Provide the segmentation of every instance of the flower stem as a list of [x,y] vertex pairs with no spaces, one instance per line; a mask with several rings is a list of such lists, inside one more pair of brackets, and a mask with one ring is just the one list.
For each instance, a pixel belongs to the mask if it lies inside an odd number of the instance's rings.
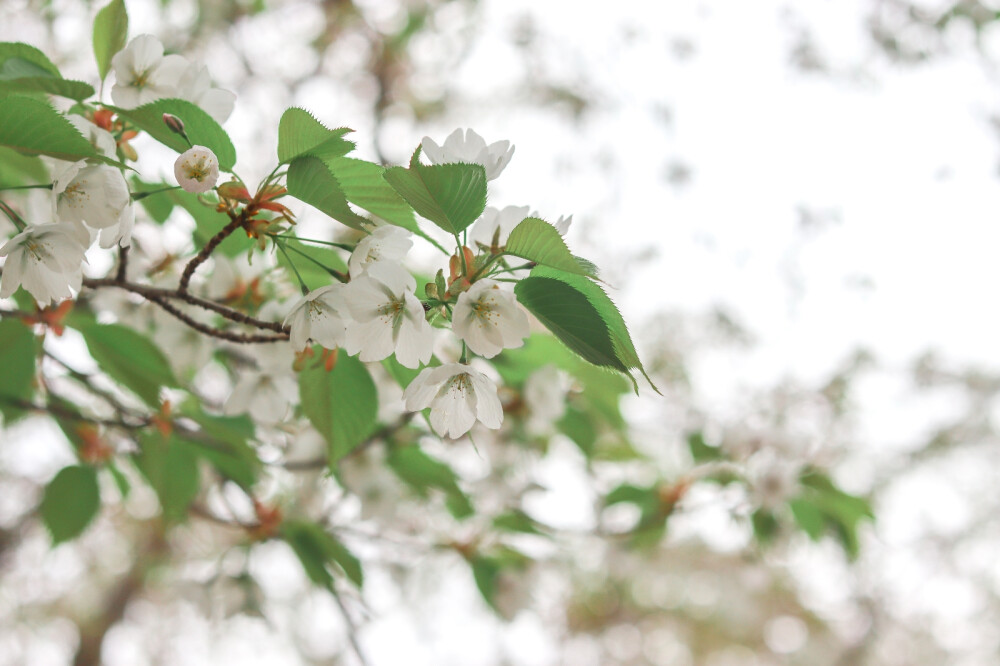
[[287,251],[283,242],[277,240],[274,242],[285,257],[293,271],[300,285],[303,295],[307,295],[310,291],[300,274],[298,270]]
[[[298,249],[293,246],[287,248],[304,257],[321,268],[336,279],[342,282],[347,282],[347,276],[327,266],[321,262]],[[276,238],[275,241],[278,244],[280,248],[284,249],[285,243]]]
[[33,185],[13,186],[0,188],[0,191],[25,190],[26,189],[52,189],[53,185],[52,183],[48,184],[37,184]]
[[301,242],[324,245],[335,247],[348,251],[354,251],[354,246],[348,244],[298,237],[298,236],[279,234],[267,234],[273,238],[277,238],[297,240]]
[[173,190],[180,189],[179,185],[175,186],[170,186],[154,190],[141,192],[135,192],[131,193],[131,197],[132,201],[137,201],[156,194]]
[[14,224],[17,228],[19,232],[23,232],[26,229],[27,225],[13,209],[3,201],[0,201],[0,208]]

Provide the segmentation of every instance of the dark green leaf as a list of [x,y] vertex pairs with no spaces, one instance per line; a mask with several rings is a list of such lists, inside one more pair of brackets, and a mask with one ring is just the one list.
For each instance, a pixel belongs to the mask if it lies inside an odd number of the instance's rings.
[[100,505],[99,489],[96,472],[93,468],[84,466],[70,466],[62,469],[46,487],[39,509],[43,521],[51,534],[54,545],[78,537],[97,515]]
[[288,520],[282,526],[282,537],[292,548],[300,560],[307,575],[314,584],[333,590],[333,578],[327,567],[329,563],[335,563],[359,588],[363,583],[363,571],[359,560],[336,539],[315,523],[298,520]]
[[25,76],[16,78],[0,79],[0,94],[7,93],[43,93],[55,95],[78,101],[86,99],[94,95],[96,91],[91,85],[84,82],[44,76]]
[[279,123],[277,152],[279,163],[283,164],[288,163],[298,157],[309,155],[324,159],[342,156],[355,149],[354,143],[342,137],[353,130],[346,128],[328,129],[307,111],[300,108],[289,108],[283,114]]
[[157,495],[160,502],[164,517],[167,521],[183,521],[187,515],[188,508],[200,490],[200,477],[195,453],[189,444],[173,437],[165,438],[157,432],[140,432],[138,436],[140,452],[135,459],[136,465],[150,483]]
[[333,371],[327,372],[321,363],[300,372],[299,382],[302,410],[316,429],[323,435],[330,447],[330,464],[334,463],[363,442],[374,429],[378,410],[378,401],[376,387],[367,369],[361,361],[340,351]]
[[487,184],[485,169],[479,164],[447,164],[428,166],[419,163],[420,148],[418,147],[411,159],[409,168],[393,167],[384,172],[383,177],[416,212],[450,234],[456,235],[468,227],[483,213],[486,204]]
[[339,182],[324,162],[315,157],[305,156],[293,160],[288,169],[286,184],[290,195],[314,207],[342,223],[355,229],[363,229],[365,224],[370,224],[368,220],[353,211]]
[[163,121],[163,114],[168,113],[180,119],[184,124],[185,131],[192,144],[206,147],[212,151],[218,159],[221,170],[228,172],[232,170],[237,158],[235,149],[227,133],[209,114],[193,103],[180,99],[161,99],[133,109],[123,109],[111,106],[107,107],[145,132],[161,143],[180,153],[187,151],[190,147],[183,137],[173,132]]
[[142,335],[130,328],[116,324],[88,324],[79,327],[90,352],[100,369],[144,400],[149,405],[157,408],[160,404],[159,393],[163,386],[178,386],[172,370],[159,348]]
[[128,30],[128,17],[124,0],[111,0],[111,2],[99,11],[95,18],[92,39],[94,52],[100,78],[104,79],[110,69],[112,57],[126,45]]

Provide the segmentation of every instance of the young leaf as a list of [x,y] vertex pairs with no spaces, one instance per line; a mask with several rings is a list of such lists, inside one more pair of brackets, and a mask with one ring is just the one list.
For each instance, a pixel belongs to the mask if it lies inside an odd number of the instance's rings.
[[412,209],[383,178],[385,168],[371,162],[349,157],[335,157],[323,160],[340,186],[348,201],[376,215],[390,223],[420,234]]
[[368,220],[354,212],[350,207],[344,192],[336,178],[323,161],[315,157],[306,156],[294,159],[288,169],[286,184],[290,195],[316,208],[342,223],[355,229],[363,229]]
[[591,277],[595,277],[586,266],[576,259],[569,250],[562,237],[552,225],[538,218],[528,217],[523,220],[511,231],[505,249],[506,253],[573,274]]
[[209,114],[193,103],[180,99],[162,99],[131,109],[123,109],[111,106],[106,106],[161,143],[180,153],[187,151],[190,147],[183,137],[173,132],[163,121],[163,114],[167,113],[177,117],[183,122],[185,131],[192,144],[209,148],[218,158],[220,169],[227,172],[231,171],[237,159],[235,149],[227,133]]
[[69,466],[62,469],[46,487],[39,509],[43,521],[50,533],[55,545],[76,537],[83,532],[97,514],[100,505],[99,488],[95,469],[87,466]]
[[95,17],[92,40],[94,53],[100,78],[103,82],[110,68],[112,57],[124,47],[127,41],[128,25],[128,17],[124,0],[111,0]]
[[328,129],[307,111],[300,108],[289,108],[283,114],[279,123],[277,152],[279,163],[283,164],[288,163],[298,157],[310,155],[324,160],[345,155],[355,148],[355,144],[342,136],[354,130],[347,128]]
[[9,422],[24,414],[23,410],[10,403],[27,401],[32,397],[35,371],[36,345],[35,339],[29,327],[15,319],[2,319],[0,323],[0,411]]
[[420,148],[419,146],[411,158],[409,168],[393,167],[386,170],[382,176],[416,212],[450,234],[458,234],[469,226],[483,213],[486,204],[487,182],[485,169],[479,164],[447,164],[428,166],[419,163]]
[[99,324],[93,323],[79,326],[91,354],[101,370],[132,391],[150,406],[159,407],[159,390],[164,386],[178,386],[172,370],[159,348],[142,335],[130,328],[116,324]]
[[41,154],[68,161],[99,157],[90,142],[61,114],[45,102],[24,96],[10,95],[0,99],[0,144],[29,155]]
[[298,520],[289,520],[282,525],[282,537],[292,548],[300,560],[307,575],[312,582],[328,589],[332,589],[333,578],[326,566],[330,563],[334,563],[360,588],[363,583],[363,573],[360,561],[341,543],[316,523]]
[[363,362],[340,351],[334,370],[327,372],[322,364],[302,371],[299,377],[300,398],[303,411],[315,428],[324,436],[330,447],[330,464],[334,463],[357,447],[374,429],[378,408],[378,399],[375,385]]

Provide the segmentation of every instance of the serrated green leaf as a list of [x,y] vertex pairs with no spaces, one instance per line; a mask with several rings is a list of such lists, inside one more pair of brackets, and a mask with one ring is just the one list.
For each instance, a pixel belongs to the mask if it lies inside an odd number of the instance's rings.
[[299,376],[300,395],[302,410],[313,425],[326,440],[330,448],[329,461],[333,464],[363,442],[374,429],[378,410],[378,399],[375,385],[364,363],[340,351],[334,370],[327,372],[322,364],[302,371]]
[[128,16],[124,0],[112,0],[96,14],[93,27],[92,40],[94,53],[100,79],[104,79],[110,69],[112,57],[126,45],[128,30]]
[[[35,47],[24,43],[16,42],[0,42],[0,71],[12,71],[16,74],[30,71],[35,73],[29,75],[42,75],[46,73],[57,78],[62,78],[59,70],[44,53]],[[7,70],[6,65],[8,60],[16,60],[11,70]],[[36,66],[30,70],[24,68],[23,61]]]
[[164,518],[169,521],[183,521],[187,516],[188,508],[200,490],[200,476],[195,452],[189,444],[174,437],[165,438],[157,432],[147,432],[138,433],[140,452],[135,458],[136,465],[149,482],[156,493],[160,503]]
[[279,122],[277,155],[280,164],[288,163],[298,157],[310,155],[324,160],[345,155],[355,149],[355,144],[342,136],[354,130],[347,128],[328,129],[306,110],[292,107],[284,112]]
[[42,78],[59,79],[44,67],[29,60],[18,57],[12,57],[3,61],[2,65],[0,65],[0,81],[5,81],[22,78]]
[[9,93],[43,93],[55,95],[79,101],[92,97],[96,92],[92,86],[84,82],[49,77],[27,76],[26,77],[12,78],[0,81],[0,94]]
[[583,264],[572,255],[558,231],[550,224],[538,218],[528,217],[521,221],[510,233],[505,249],[506,253],[546,266],[577,275],[594,277]]
[[165,386],[178,386],[172,371],[160,349],[138,332],[119,324],[88,324],[79,327],[91,354],[101,370],[133,392],[149,405],[155,407],[160,406],[159,395],[160,389]]
[[15,319],[2,319],[0,323],[0,412],[9,423],[23,415],[23,410],[10,402],[12,401],[25,402],[30,401],[33,391],[36,356],[36,342],[30,327]]
[[363,571],[360,561],[334,537],[317,524],[300,520],[289,520],[282,525],[282,538],[290,545],[302,564],[307,575],[314,584],[333,590],[333,578],[326,566],[333,562],[360,588],[363,584]]
[[365,228],[369,221],[352,210],[338,180],[323,161],[315,157],[305,156],[293,160],[288,168],[286,184],[290,195],[314,207],[347,226],[360,230]]
[[55,545],[70,540],[81,534],[97,515],[100,505],[99,487],[96,472],[92,467],[78,466],[70,466],[62,469],[46,487],[39,509],[43,521],[50,533]]
[[382,176],[396,192],[419,214],[452,235],[457,235],[475,221],[485,210],[487,191],[487,181],[485,169],[481,165],[457,163],[427,166],[419,163],[420,146],[411,157],[409,168],[393,167],[386,170]]
[[163,114],[167,113],[177,117],[183,122],[185,131],[192,144],[207,147],[217,156],[221,170],[230,172],[235,164],[237,158],[235,149],[226,131],[206,112],[196,105],[185,100],[172,98],[159,100],[131,109],[123,109],[112,106],[106,106],[161,143],[181,154],[190,148],[183,137],[173,132],[163,121]]
[[86,158],[100,158],[91,144],[66,118],[47,103],[39,100],[18,95],[11,95],[0,99],[0,145],[8,147],[28,155],[44,154],[62,160],[75,161]]
[[[591,363],[616,369],[630,377],[637,392],[638,386],[629,370],[637,368],[653,389],[659,392],[646,373],[637,354],[626,324],[616,306],[599,285],[584,277],[540,266],[533,269],[530,277],[520,281],[514,290],[520,300],[522,289],[531,295],[532,300],[542,306],[542,314],[562,331],[563,335],[550,328],[564,343]],[[546,286],[566,295],[572,305],[562,307],[543,291]],[[547,280],[527,288],[521,288],[528,280]],[[585,330],[588,325],[597,325],[597,329],[590,333]],[[593,317],[594,312],[604,326],[595,324]],[[610,342],[612,362],[606,362]],[[590,307],[582,306],[579,296],[583,297]],[[562,282],[570,291],[553,284]]]

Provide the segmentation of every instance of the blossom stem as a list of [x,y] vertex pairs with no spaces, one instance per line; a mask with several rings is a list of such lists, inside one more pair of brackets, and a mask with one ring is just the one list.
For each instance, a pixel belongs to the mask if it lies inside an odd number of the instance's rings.
[[284,242],[277,240],[274,242],[287,260],[299,283],[303,295],[307,295],[310,291],[308,287],[305,283],[293,261],[287,251]]
[[176,186],[170,186],[158,189],[148,191],[131,193],[131,197],[132,201],[138,201],[147,197],[164,192],[165,192],[182,188],[178,185]]
[[[318,266],[340,282],[348,282],[346,275],[327,266],[321,262],[298,249],[293,246],[288,246],[288,249],[302,256]],[[284,251],[285,243],[278,241],[276,241],[279,247]]]
[[267,234],[274,238],[297,240],[301,242],[324,245],[336,247],[350,252],[354,250],[354,246],[347,244],[299,237],[291,235],[275,234]]
[[0,188],[0,191],[24,190],[27,189],[52,189],[53,184],[40,184],[30,185],[16,186],[4,187]]
[[0,210],[2,210],[17,228],[20,233],[27,228],[27,225],[13,209],[3,201],[0,201]]
[[197,267],[207,259],[218,245],[222,243],[225,239],[246,222],[245,211],[239,215],[230,214],[232,220],[228,224],[209,240],[199,253],[187,264],[183,272],[179,281],[178,294],[185,294],[192,276]]

